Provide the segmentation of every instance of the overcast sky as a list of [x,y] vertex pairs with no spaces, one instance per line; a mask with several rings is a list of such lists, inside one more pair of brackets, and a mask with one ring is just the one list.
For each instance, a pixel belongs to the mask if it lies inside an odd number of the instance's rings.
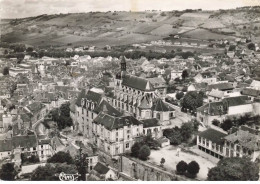
[[18,18],[41,15],[42,14],[74,13],[78,12],[101,11],[129,11],[160,10],[169,11],[173,10],[194,9],[198,9],[200,8],[209,10],[224,9],[234,8],[243,6],[256,5],[260,5],[260,0],[0,0],[0,18]]

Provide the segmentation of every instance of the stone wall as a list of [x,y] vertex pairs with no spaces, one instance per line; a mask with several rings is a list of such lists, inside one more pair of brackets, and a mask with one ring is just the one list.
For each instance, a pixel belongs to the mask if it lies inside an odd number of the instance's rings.
[[150,181],[170,181],[177,180],[177,176],[175,174],[162,170],[162,169],[139,160],[125,156],[120,156],[120,158],[118,161],[119,168],[119,172],[121,172],[137,180]]

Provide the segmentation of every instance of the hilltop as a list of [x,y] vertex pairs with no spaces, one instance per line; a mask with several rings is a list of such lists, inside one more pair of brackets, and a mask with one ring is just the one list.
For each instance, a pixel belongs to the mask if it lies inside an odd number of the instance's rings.
[[236,37],[243,37],[251,34],[255,35],[256,42],[260,42],[260,7],[245,7],[229,10],[208,11],[196,10],[174,11],[168,12],[156,11],[134,12],[97,12],[51,15],[41,15],[36,17],[32,17],[20,19],[6,20],[1,20],[1,41],[12,43],[22,43],[34,46],[52,46],[63,47],[67,46],[92,45],[99,47],[103,47],[106,45],[116,46],[144,42],[148,42],[154,40],[159,40],[174,34],[181,34],[185,37],[199,39],[232,39]]

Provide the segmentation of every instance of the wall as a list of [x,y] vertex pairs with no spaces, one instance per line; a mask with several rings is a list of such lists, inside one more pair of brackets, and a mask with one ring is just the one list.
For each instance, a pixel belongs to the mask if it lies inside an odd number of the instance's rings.
[[145,181],[171,181],[176,180],[177,176],[176,175],[165,171],[160,168],[154,166],[139,160],[134,159],[129,157],[124,156],[120,156],[120,159],[118,160],[119,164],[119,172],[121,172],[133,178]]

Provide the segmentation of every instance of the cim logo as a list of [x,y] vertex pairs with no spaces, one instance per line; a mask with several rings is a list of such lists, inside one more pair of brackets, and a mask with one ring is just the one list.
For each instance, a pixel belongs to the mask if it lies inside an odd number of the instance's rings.
[[62,171],[59,175],[60,182],[61,181],[77,181],[79,176],[81,176],[77,173],[78,174],[66,174],[63,172]]

